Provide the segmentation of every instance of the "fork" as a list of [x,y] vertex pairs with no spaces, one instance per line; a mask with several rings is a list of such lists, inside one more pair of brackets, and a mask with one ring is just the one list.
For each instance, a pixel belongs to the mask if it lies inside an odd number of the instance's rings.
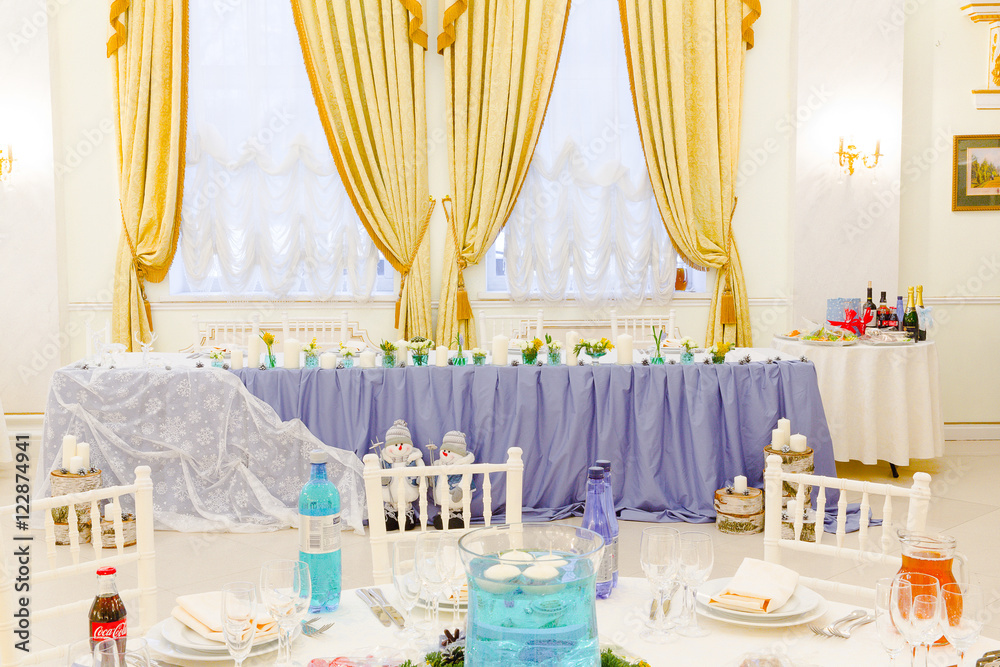
[[866,611],[858,609],[824,627],[810,623],[807,627],[817,635],[825,637],[845,637],[837,632],[837,628],[842,624],[859,619],[867,615]]
[[[303,623],[302,627],[302,631],[304,635],[311,637],[318,635],[330,629],[334,624],[334,622],[329,622],[317,628],[307,623]],[[309,621],[312,622],[313,618]]]
[[833,630],[834,635],[841,638],[849,638],[852,632],[857,628],[872,622],[875,620],[874,615],[867,614],[859,619],[852,622],[842,630],[836,629]]

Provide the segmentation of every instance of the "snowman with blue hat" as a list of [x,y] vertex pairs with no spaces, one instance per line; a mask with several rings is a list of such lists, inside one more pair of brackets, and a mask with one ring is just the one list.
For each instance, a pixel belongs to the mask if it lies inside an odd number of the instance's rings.
[[[459,474],[438,474],[433,479],[433,500],[442,508],[446,494],[449,502],[449,510],[448,527],[452,529],[464,527],[461,510],[464,499],[461,484],[463,475]],[[438,459],[433,462],[432,466],[448,467],[474,463],[475,457],[473,453],[468,451],[465,434],[459,431],[448,431],[443,438]],[[433,519],[433,525],[440,530],[443,526],[443,521],[440,513]],[[470,492],[475,488],[474,483],[470,483]]]
[[[397,503],[401,500],[404,508],[405,516],[403,521],[406,531],[416,527],[416,513],[412,503],[418,499],[419,493],[417,478],[408,477],[403,480],[402,488],[400,491],[398,479],[382,478],[382,490],[386,527],[390,531],[399,529],[400,521],[397,511]],[[387,431],[384,445],[380,453],[382,467],[389,469],[424,466],[423,453],[412,444],[412,437],[405,421],[399,419]]]

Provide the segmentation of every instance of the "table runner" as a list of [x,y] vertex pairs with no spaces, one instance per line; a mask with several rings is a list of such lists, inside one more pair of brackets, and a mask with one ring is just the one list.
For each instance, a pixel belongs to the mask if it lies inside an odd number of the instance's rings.
[[[428,464],[427,443],[439,444],[446,430],[463,430],[478,462],[503,462],[508,447],[519,446],[525,451],[524,515],[536,521],[581,514],[588,466],[601,457],[612,461],[614,495],[621,518],[634,520],[707,522],[714,519],[713,493],[736,475],[746,475],[751,486],[763,487],[764,448],[779,417],[790,418],[793,432],[802,432],[815,450],[816,474],[836,476],[832,447],[813,364],[796,360],[739,364],[557,366],[411,367],[391,369],[243,369],[235,372],[251,392],[271,405],[283,420],[300,419],[323,443],[364,456],[396,419],[405,419]],[[493,499],[504,499],[503,479],[494,480]]]

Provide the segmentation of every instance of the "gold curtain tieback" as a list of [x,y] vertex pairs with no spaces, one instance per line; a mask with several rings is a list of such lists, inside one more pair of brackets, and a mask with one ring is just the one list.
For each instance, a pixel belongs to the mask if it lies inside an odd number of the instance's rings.
[[408,32],[410,40],[419,45],[425,50],[427,49],[428,34],[421,29],[423,18],[423,9],[419,0],[399,0],[401,4],[413,17],[409,23],[409,30]]
[[136,248],[126,224],[122,202],[119,199],[123,229],[130,249],[131,257],[131,263],[136,276],[150,331],[153,332],[151,313],[151,306],[144,291],[144,283],[146,274],[145,269],[141,264],[139,260]]
[[109,58],[121,47],[125,45],[127,38],[127,31],[126,26],[118,19],[130,8],[130,0],[114,0],[111,4],[110,9],[109,22],[114,31],[107,41],[107,57]]
[[456,264],[458,268],[458,278],[456,298],[456,311],[458,320],[471,320],[473,316],[469,299],[464,280],[464,271],[468,265],[464,247],[460,242],[455,220],[454,211],[450,211],[446,203],[452,204],[451,196],[445,196],[442,200],[442,204],[448,225],[451,232],[456,254]]
[[454,44],[456,40],[456,22],[461,15],[466,12],[468,5],[467,0],[455,0],[445,11],[443,15],[442,26],[442,32],[438,35],[437,46],[437,50],[438,54],[442,54],[446,48]]
[[400,317],[401,305],[406,279],[411,270],[416,260],[418,252],[428,231],[430,219],[436,204],[436,200],[432,197],[429,197],[429,203],[418,231],[416,241],[409,255],[408,263],[403,266],[400,272],[400,288],[395,308],[395,328],[400,328]]

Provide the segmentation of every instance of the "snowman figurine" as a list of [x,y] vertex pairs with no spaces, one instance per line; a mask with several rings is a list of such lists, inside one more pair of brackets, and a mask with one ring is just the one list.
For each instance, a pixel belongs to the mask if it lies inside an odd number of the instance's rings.
[[[433,500],[439,507],[443,507],[445,495],[447,494],[450,506],[449,510],[448,525],[449,529],[459,529],[464,527],[461,510],[463,499],[463,490],[461,486],[462,474],[438,474],[433,479]],[[441,445],[439,458],[433,462],[434,466],[447,467],[472,463],[476,460],[474,454],[468,451],[465,434],[458,431],[450,431],[445,434]],[[442,517],[440,513],[433,519],[433,525],[438,529],[442,529],[443,525]],[[470,491],[474,489],[474,484],[470,486]]]
[[[386,433],[385,444],[381,452],[382,467],[390,469],[420,466],[424,465],[422,452],[413,446],[410,432],[405,421],[397,419]],[[391,531],[399,529],[400,522],[397,511],[399,488],[397,479],[382,478],[382,491],[385,515],[386,528]],[[412,530],[417,524],[413,502],[420,496],[416,478],[405,478],[402,487],[402,501],[405,513],[404,524],[406,530]]]

